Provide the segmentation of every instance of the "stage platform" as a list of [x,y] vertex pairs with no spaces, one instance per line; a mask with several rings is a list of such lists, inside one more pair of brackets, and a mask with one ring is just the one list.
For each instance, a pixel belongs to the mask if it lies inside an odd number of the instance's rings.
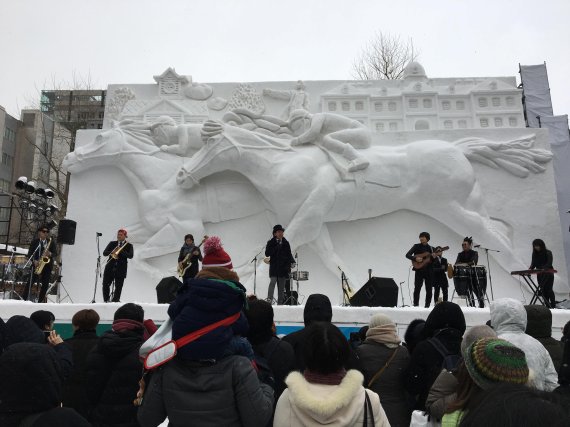
[[[41,304],[12,300],[0,300],[0,317],[5,320],[14,315],[21,315],[28,316],[36,310],[47,310],[53,312],[56,318],[55,322],[57,331],[65,338],[72,336],[71,318],[78,310],[90,308],[96,310],[100,316],[99,332],[109,329],[113,319],[114,312],[123,303],[99,303],[89,304],[53,303]],[[370,317],[378,313],[383,313],[389,316],[396,323],[399,333],[402,338],[407,327],[412,320],[419,318],[426,319],[431,309],[412,307],[396,307],[392,308],[378,307],[345,307],[333,306],[333,321],[348,337],[350,332],[354,332],[368,324]],[[275,319],[278,334],[287,334],[303,327],[303,314],[304,306],[299,306],[274,306]],[[489,308],[480,309],[462,306],[466,321],[467,327],[483,324],[490,319]],[[166,320],[168,304],[144,303],[137,303],[145,309],[145,318],[152,318],[158,325]],[[559,339],[562,334],[562,328],[570,319],[570,310],[553,309],[553,337]],[[454,301],[462,305],[464,300]]]

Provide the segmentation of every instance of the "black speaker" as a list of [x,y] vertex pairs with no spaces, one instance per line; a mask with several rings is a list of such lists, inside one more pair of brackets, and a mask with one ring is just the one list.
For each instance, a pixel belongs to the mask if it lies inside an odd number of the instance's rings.
[[73,245],[75,242],[76,227],[77,223],[75,221],[67,219],[62,219],[59,223],[57,239],[57,242],[61,244]]
[[391,278],[372,277],[365,285],[354,294],[350,300],[350,306],[361,306],[376,307],[380,306],[385,307],[393,307],[397,306],[398,294],[398,287],[395,281]]
[[157,302],[160,304],[167,304],[172,302],[176,298],[177,292],[182,283],[179,279],[173,276],[171,276],[162,279],[156,287],[157,297]]

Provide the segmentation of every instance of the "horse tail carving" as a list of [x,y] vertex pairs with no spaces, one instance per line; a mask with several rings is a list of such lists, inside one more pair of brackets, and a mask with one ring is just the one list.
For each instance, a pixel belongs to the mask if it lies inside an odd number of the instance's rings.
[[453,142],[454,145],[462,150],[467,159],[473,162],[478,162],[495,169],[501,168],[514,175],[521,178],[525,178],[531,173],[542,173],[547,169],[544,165],[552,160],[552,153],[544,149],[532,148],[536,138],[534,134],[529,136],[505,142],[501,142],[491,141],[486,139],[473,137],[464,138]]

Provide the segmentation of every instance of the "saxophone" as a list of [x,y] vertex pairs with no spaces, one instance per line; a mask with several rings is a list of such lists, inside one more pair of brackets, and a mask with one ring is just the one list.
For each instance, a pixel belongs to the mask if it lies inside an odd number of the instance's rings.
[[46,247],[43,252],[41,257],[34,271],[34,274],[39,275],[41,274],[46,265],[50,263],[51,260],[49,256],[48,256],[50,244],[52,239],[50,238]]
[[119,253],[122,251],[127,244],[127,240],[125,239],[122,246],[117,245],[110,254],[106,262],[109,263],[112,259],[117,260],[118,258]]

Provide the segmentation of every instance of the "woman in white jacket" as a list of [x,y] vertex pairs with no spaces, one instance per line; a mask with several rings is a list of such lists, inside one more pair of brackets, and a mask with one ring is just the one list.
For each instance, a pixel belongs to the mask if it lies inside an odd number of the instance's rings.
[[370,426],[386,427],[390,426],[377,394],[363,387],[363,375],[355,370],[346,371],[345,366],[350,354],[349,344],[338,328],[329,322],[317,322],[307,327],[307,343],[303,354],[306,367],[304,373],[292,372],[285,381],[288,387],[281,396],[278,402],[274,418],[274,427],[295,426],[316,426],[325,425],[333,427],[348,426]]

